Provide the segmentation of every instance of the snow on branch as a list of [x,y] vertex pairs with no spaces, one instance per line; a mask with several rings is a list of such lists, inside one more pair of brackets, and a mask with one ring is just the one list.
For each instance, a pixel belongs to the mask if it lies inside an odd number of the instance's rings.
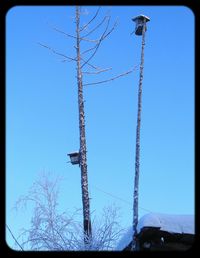
[[119,208],[112,206],[105,207],[102,214],[93,220],[93,224],[94,230],[92,240],[88,246],[84,245],[83,227],[81,217],[82,213],[82,209],[77,209],[72,212],[59,212],[57,208],[59,199],[58,196],[59,189],[58,184],[61,178],[51,179],[49,174],[40,175],[40,179],[36,181],[30,189],[26,197],[23,197],[18,205],[23,204],[20,202],[25,202],[34,201],[33,211],[32,214],[30,228],[24,229],[16,240],[8,226],[7,227],[16,243],[17,243],[21,250],[26,251],[26,250],[43,251],[73,251],[96,250],[100,251],[105,250],[113,250],[116,244],[121,237],[122,229],[119,222],[120,215]]

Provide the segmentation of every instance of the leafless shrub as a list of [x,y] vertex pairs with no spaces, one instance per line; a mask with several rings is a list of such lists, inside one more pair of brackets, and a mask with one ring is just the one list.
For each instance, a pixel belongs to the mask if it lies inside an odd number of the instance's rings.
[[31,203],[33,203],[33,212],[31,220],[31,224],[29,229],[23,229],[21,234],[18,236],[17,240],[20,245],[22,250],[29,250],[40,251],[44,250],[53,251],[67,251],[90,250],[96,250],[100,251],[105,250],[113,250],[123,231],[120,226],[119,221],[119,209],[114,206],[105,207],[102,212],[101,217],[97,216],[92,223],[94,230],[92,240],[88,241],[89,245],[85,247],[83,231],[83,227],[81,219],[82,213],[81,209],[76,209],[73,213],[67,212],[58,213],[58,201],[59,185],[61,178],[58,177],[53,179],[47,174],[43,174],[33,185],[30,189],[27,195],[20,197],[16,204],[17,208],[27,206]]

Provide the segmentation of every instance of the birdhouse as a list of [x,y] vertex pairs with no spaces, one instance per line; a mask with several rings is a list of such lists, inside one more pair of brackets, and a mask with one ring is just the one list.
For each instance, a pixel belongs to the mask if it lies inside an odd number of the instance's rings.
[[[141,15],[137,16],[131,19],[135,22],[136,22],[135,33],[135,34],[140,36],[141,34],[142,36],[143,27],[145,23],[146,20],[146,22],[150,21],[150,18],[144,15]],[[147,29],[148,28],[145,28],[145,32]]]
[[80,163],[80,153],[78,152],[75,152],[67,154],[70,158],[70,160],[72,165],[75,165]]

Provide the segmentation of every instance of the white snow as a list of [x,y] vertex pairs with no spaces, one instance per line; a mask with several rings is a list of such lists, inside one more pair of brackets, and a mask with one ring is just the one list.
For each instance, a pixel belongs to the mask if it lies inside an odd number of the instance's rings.
[[[137,229],[138,233],[140,232],[143,227],[156,227],[163,231],[166,231],[172,233],[181,233],[194,234],[194,215],[174,215],[155,213],[150,213],[145,215],[139,219]],[[125,234],[119,242],[115,250],[120,251],[124,249],[132,240],[133,232],[133,228],[129,227],[126,232]]]
[[172,215],[156,213],[152,213],[144,215],[140,220],[139,220],[137,228],[138,234],[142,228],[145,227],[156,227],[160,228],[160,230],[172,233],[183,233],[194,234],[194,215]]
[[132,240],[133,234],[133,227],[129,227],[124,235],[119,242],[115,249],[116,251],[120,251],[124,249]]

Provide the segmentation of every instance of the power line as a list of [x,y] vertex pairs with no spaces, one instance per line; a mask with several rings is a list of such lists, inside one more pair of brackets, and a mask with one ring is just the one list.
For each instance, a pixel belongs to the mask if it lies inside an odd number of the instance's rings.
[[17,240],[14,236],[11,230],[7,224],[6,225],[6,226],[10,233],[12,237],[15,241],[22,251],[24,251],[24,250]]
[[[122,199],[122,198],[112,194],[103,190],[96,186],[92,184],[89,185],[91,185],[99,191],[104,193],[105,194],[109,195],[110,196],[123,202],[131,206],[132,206],[132,204],[126,200]],[[149,210],[140,206],[138,207],[143,210],[149,212],[153,212]]]

